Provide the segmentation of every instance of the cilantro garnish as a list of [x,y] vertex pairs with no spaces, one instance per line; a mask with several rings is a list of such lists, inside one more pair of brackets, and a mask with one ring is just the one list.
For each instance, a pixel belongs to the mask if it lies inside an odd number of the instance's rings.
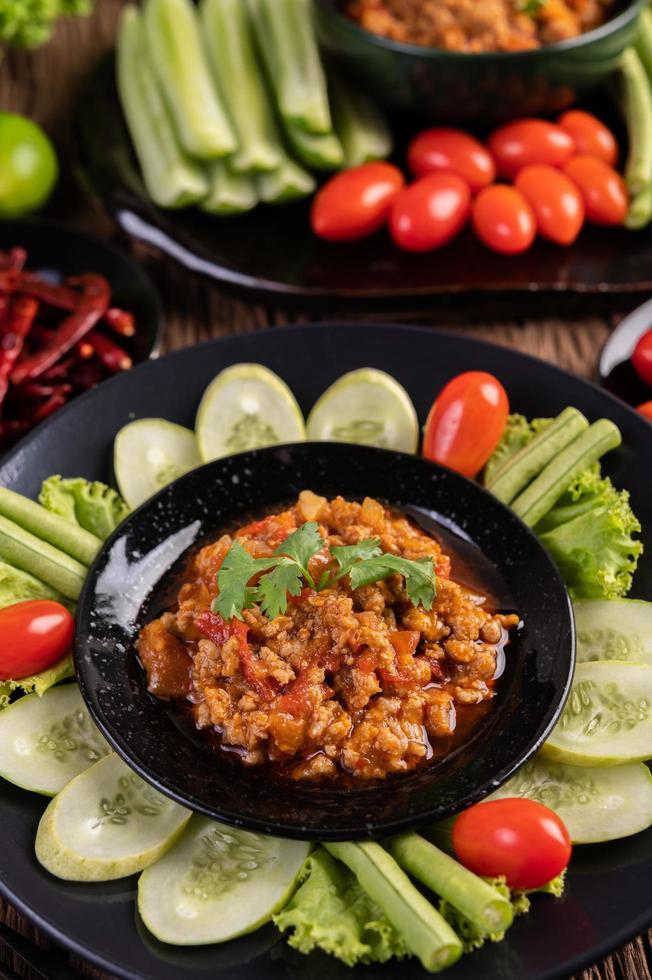
[[545,4],[546,0],[522,0],[520,8],[522,12],[533,18],[537,17]]
[[413,605],[431,609],[436,595],[436,580],[432,557],[411,560],[382,552],[379,538],[366,539],[354,545],[331,548],[331,553],[339,567],[337,572],[325,571],[316,585],[308,567],[310,560],[325,546],[315,521],[305,523],[280,544],[270,558],[255,559],[236,539],[227,553],[217,576],[219,592],[211,607],[226,620],[241,618],[243,610],[258,602],[263,612],[272,619],[286,611],[289,596],[297,597],[305,586],[320,592],[348,574],[353,589],[382,580],[397,572],[405,578],[407,594]]

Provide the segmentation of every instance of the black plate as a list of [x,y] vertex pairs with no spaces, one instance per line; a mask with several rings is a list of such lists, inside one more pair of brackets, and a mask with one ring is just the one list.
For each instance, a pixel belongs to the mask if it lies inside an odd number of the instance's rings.
[[224,219],[207,216],[196,209],[167,211],[154,207],[145,193],[115,91],[113,62],[110,58],[90,81],[78,110],[77,133],[81,160],[87,183],[128,234],[167,254],[188,269],[241,292],[303,306],[344,306],[426,308],[434,302],[467,315],[472,304],[486,316],[488,296],[500,310],[508,303],[513,316],[515,301],[531,316],[532,294],[536,293],[540,311],[546,306],[558,314],[561,302],[573,309],[580,302],[585,315],[590,295],[593,308],[616,302],[621,308],[652,289],[652,237],[647,230],[636,233],[624,229],[587,226],[575,245],[566,249],[540,240],[524,256],[499,256],[480,244],[469,229],[450,245],[434,253],[417,255],[399,251],[384,232],[358,243],[330,244],[319,240],[310,232],[308,201],[280,208],[260,206],[248,215]]
[[[604,391],[535,359],[459,336],[412,328],[345,326],[290,328],[225,339],[147,364],[81,398],[25,440],[0,466],[0,483],[34,497],[43,478],[53,473],[109,479],[112,439],[117,429],[135,415],[162,415],[181,424],[191,424],[199,396],[217,371],[236,361],[260,361],[279,373],[291,386],[304,410],[340,373],[366,364],[390,371],[409,391],[423,421],[436,391],[452,376],[464,369],[491,370],[505,383],[514,409],[532,416],[556,414],[564,405],[574,404],[590,417],[609,416],[620,426],[625,444],[609,456],[607,469],[617,484],[631,489],[633,507],[643,523],[646,548],[636,580],[635,595],[652,599],[652,497],[649,492],[649,460],[652,453],[652,430],[647,422]],[[326,956],[302,957],[277,940],[271,928],[223,947],[188,950],[163,947],[144,933],[134,913],[135,878],[102,885],[65,884],[41,870],[33,855],[34,833],[46,801],[0,782],[0,818],[3,834],[0,887],[4,895],[49,934],[114,975],[133,980],[229,980],[237,970],[238,980],[351,980],[425,980],[426,976],[416,961],[351,970]],[[464,958],[445,975],[452,980],[477,980],[478,976],[507,980],[549,980],[565,978],[600,958],[652,923],[652,830],[617,843],[576,849],[564,899],[535,898],[532,914],[516,921],[506,941]]]
[[[78,605],[75,662],[82,692],[93,716],[112,745],[140,775],[185,806],[227,822],[294,838],[341,840],[382,836],[423,822],[446,818],[479,800],[509,778],[546,738],[564,705],[574,667],[573,622],[565,587],[552,561],[534,535],[503,505],[472,481],[415,456],[366,447],[323,443],[305,443],[248,452],[217,460],[179,479],[146,503],[119,528],[100,553],[88,577]],[[517,610],[527,626],[513,637],[491,711],[468,739],[442,760],[409,774],[345,790],[287,780],[282,786],[259,771],[230,762],[172,710],[147,692],[146,681],[135,654],[134,643],[140,626],[155,613],[170,590],[170,574],[187,553],[249,518],[284,505],[306,487],[325,495],[359,499],[369,494],[413,515],[428,531],[452,544],[453,555],[463,547],[482,584],[487,572],[498,585],[491,589],[505,611]]]
[[163,320],[161,302],[151,279],[137,262],[108,241],[59,223],[41,219],[31,219],[20,221],[0,221],[0,250],[7,250],[15,245],[25,248],[28,254],[26,269],[39,273],[56,284],[63,278],[87,272],[95,272],[105,277],[111,285],[112,304],[133,312],[137,323],[137,331],[133,338],[120,339],[120,343],[136,363],[159,355],[163,339]]
[[637,406],[652,399],[652,386],[647,385],[638,375],[632,366],[631,357],[638,342],[642,336],[652,329],[652,299],[644,303],[623,319],[609,337],[601,353],[598,369],[600,379],[606,388],[632,405]]

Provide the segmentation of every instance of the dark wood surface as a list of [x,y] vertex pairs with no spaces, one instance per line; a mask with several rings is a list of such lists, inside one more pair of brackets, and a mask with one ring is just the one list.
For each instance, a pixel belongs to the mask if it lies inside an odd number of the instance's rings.
[[[0,65],[0,108],[25,113],[43,124],[55,141],[60,154],[62,179],[50,211],[54,216],[109,237],[115,230],[96,204],[85,197],[75,179],[71,139],[71,110],[84,81],[105,52],[112,47],[122,0],[97,0],[96,13],[90,18],[60,24],[51,43],[35,53],[8,53]],[[166,346],[168,351],[217,336],[258,330],[288,322],[308,322],[317,318],[314,314],[291,313],[238,299],[209,286],[140,248],[137,253],[160,287],[166,311]],[[475,321],[447,323],[434,308],[417,314],[392,312],[386,319],[424,323],[436,328],[450,328],[526,352],[587,377],[593,377],[599,352],[618,318],[614,315],[584,316],[576,318],[514,319],[491,322]],[[583,972],[580,980],[652,980],[652,933],[633,941],[601,964]],[[45,960],[42,974],[28,967],[22,957],[11,951],[0,935],[0,980],[55,978],[58,974],[58,962]],[[48,950],[53,948],[44,937],[8,905],[0,900],[0,922]],[[101,974],[72,956],[70,977],[82,975],[108,980],[107,974]],[[337,319],[358,319],[344,312],[338,312]],[[377,312],[373,319],[384,319]],[[335,319],[325,314],[320,319]]]

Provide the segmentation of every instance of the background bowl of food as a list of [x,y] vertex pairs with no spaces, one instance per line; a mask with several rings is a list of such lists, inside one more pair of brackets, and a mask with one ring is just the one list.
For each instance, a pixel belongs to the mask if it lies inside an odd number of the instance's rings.
[[416,0],[315,0],[315,13],[321,44],[335,59],[357,76],[382,103],[394,110],[418,114],[439,121],[490,124],[523,115],[553,114],[561,111],[601,83],[615,70],[622,52],[633,41],[644,0],[620,3],[615,0],[516,0],[446,0],[445,4]]

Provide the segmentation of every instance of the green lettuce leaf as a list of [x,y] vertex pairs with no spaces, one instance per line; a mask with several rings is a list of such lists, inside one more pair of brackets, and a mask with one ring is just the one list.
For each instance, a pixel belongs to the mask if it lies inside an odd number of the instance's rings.
[[628,491],[618,491],[608,477],[601,477],[599,467],[593,467],[576,478],[554,508],[546,516],[535,529],[541,540],[554,559],[573,598],[615,598],[626,595],[631,588],[632,580],[643,546],[634,536],[642,529],[630,506]]
[[533,420],[529,422],[525,416],[518,414],[510,414],[500,441],[486,465],[483,476],[483,482],[486,484],[492,481],[497,473],[512,456],[531,441],[533,437],[550,423],[551,419],[542,418]]
[[56,590],[39,579],[0,560],[0,609],[19,602],[32,600],[47,599],[59,602],[74,611],[75,604]]
[[94,534],[102,540],[106,540],[115,529],[130,513],[130,509],[115,490],[98,481],[91,482],[81,478],[65,478],[55,475],[44,481],[39,496],[39,502],[48,510]]
[[35,693],[40,697],[51,687],[67,678],[74,676],[74,668],[72,658],[69,653],[56,664],[41,673],[19,680],[0,681],[0,710],[8,706],[11,696],[15,692],[21,692],[25,694]]
[[280,931],[292,930],[287,942],[300,952],[307,954],[318,948],[351,966],[360,963],[384,962],[393,957],[405,958],[409,953],[404,941],[385,917],[383,912],[362,890],[355,877],[345,866],[336,861],[321,847],[307,859],[302,872],[302,883],[287,906],[272,919]]

